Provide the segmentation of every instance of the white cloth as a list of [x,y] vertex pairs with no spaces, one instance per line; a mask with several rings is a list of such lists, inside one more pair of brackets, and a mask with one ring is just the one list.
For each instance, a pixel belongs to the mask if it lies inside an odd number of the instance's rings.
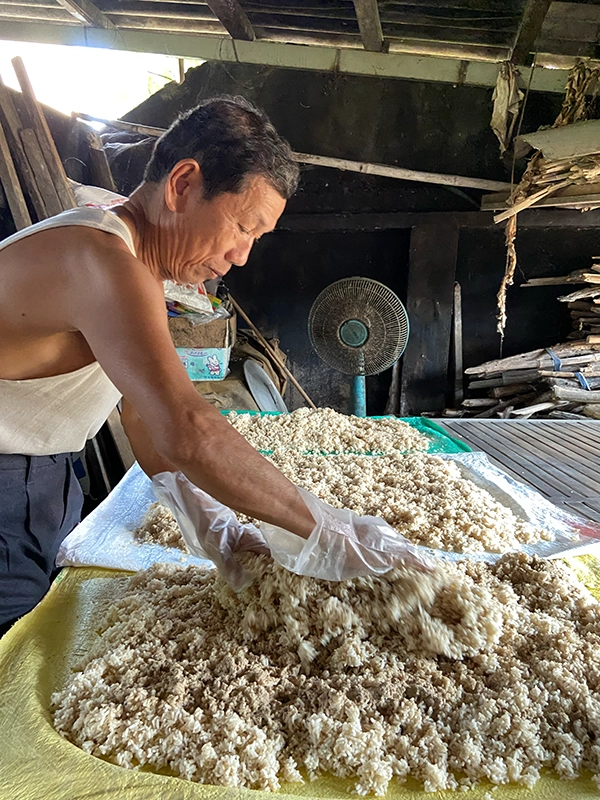
[[[0,380],[0,453],[16,453],[26,455],[49,455],[82,450],[87,440],[94,437],[122,396],[97,361],[75,371],[55,376],[23,380]],[[101,208],[84,207],[69,210],[24,229],[0,242],[0,250],[20,240],[45,229],[76,225],[98,229],[120,236],[135,255],[132,236],[127,225],[114,214]]]

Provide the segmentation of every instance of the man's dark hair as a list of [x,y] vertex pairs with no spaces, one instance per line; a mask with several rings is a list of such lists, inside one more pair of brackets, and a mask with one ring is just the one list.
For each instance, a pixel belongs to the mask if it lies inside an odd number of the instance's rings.
[[194,158],[201,167],[204,183],[204,198],[209,199],[224,192],[238,193],[244,190],[247,178],[261,175],[285,199],[289,199],[298,187],[299,169],[288,143],[279,135],[266,115],[242,97],[223,96],[207,100],[179,117],[157,141],[143,178],[149,182],[160,182],[178,162],[186,158]]

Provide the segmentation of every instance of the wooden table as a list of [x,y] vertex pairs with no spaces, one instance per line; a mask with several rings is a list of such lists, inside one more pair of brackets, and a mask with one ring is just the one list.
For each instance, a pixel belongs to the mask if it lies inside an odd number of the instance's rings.
[[515,478],[534,487],[554,504],[563,507],[589,519],[600,522],[600,421],[590,420],[511,420],[441,419],[436,421],[452,435],[464,441],[473,449],[485,452],[493,463]]

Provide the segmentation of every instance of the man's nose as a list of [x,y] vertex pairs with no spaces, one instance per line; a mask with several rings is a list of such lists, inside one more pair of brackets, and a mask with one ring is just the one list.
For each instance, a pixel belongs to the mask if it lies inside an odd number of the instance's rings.
[[233,247],[230,250],[226,255],[226,259],[231,263],[236,266],[242,267],[247,263],[252,247],[253,242],[240,241]]

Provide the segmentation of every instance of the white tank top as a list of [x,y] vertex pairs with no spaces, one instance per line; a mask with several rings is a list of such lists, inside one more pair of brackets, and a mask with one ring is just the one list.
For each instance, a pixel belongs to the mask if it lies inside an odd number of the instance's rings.
[[[75,371],[50,377],[21,380],[0,380],[0,453],[31,455],[52,455],[65,452],[77,452],[83,449],[87,440],[94,437],[122,396],[97,361]],[[100,208],[84,207],[69,210],[24,229],[0,242],[0,251],[15,242],[46,229],[75,225],[98,229],[120,236],[135,256],[133,240],[128,226],[113,213]]]

